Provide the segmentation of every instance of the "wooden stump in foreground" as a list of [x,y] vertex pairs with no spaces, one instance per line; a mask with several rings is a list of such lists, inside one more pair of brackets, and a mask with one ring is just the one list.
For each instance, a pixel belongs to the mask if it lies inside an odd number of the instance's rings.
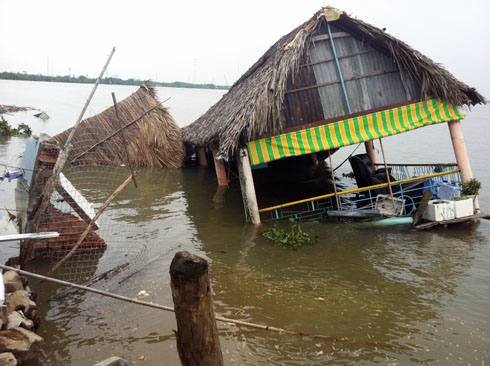
[[175,254],[170,267],[171,286],[177,324],[177,347],[182,366],[206,365],[213,366],[223,366],[223,361],[213,307],[213,302],[208,272],[208,265],[207,261],[186,251],[182,251]]

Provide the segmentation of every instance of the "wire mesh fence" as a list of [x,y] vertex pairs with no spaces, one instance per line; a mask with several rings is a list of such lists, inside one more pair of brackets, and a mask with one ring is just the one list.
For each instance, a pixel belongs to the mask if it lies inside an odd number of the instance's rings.
[[[72,138],[73,145],[67,161],[57,181],[47,209],[39,227],[39,231],[59,231],[60,237],[35,242],[36,258],[42,258],[52,268],[64,258],[70,256],[56,271],[56,277],[71,282],[97,286],[102,283],[106,289],[110,284],[119,282],[141,269],[151,260],[145,237],[144,215],[145,209],[145,200],[139,189],[129,180],[132,175],[130,167],[176,167],[183,163],[184,151],[181,132],[166,109],[162,107],[151,87],[143,86],[135,93],[118,103],[118,114],[113,106],[100,114],[82,122]],[[36,174],[30,189],[40,196],[53,173],[54,167],[70,129],[40,144]]]

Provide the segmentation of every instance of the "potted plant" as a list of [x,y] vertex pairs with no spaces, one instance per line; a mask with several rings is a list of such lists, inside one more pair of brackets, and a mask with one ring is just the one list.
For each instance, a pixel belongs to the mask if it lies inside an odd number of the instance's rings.
[[481,182],[474,178],[472,178],[472,179],[466,182],[460,182],[459,184],[461,187],[461,195],[463,196],[470,197],[477,196],[481,188]]
[[461,197],[453,199],[454,203],[455,218],[458,218],[472,215],[474,212],[474,206],[475,200],[481,188],[481,182],[476,179],[472,178],[470,181],[458,183],[461,187]]

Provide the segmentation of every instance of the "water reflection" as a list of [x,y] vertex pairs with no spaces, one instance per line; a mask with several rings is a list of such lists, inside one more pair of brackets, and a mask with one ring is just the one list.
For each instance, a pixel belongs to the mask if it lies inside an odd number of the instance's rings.
[[[486,316],[469,301],[463,302],[468,312],[473,314],[472,322],[461,325],[459,309],[453,305],[476,261],[475,251],[489,246],[485,227],[476,226],[424,232],[410,232],[407,227],[371,228],[353,224],[303,223],[303,229],[319,238],[318,243],[295,251],[275,245],[260,234],[262,229],[243,224],[243,210],[237,182],[232,180],[229,190],[217,192],[213,170],[198,168],[140,172],[137,196],[129,188],[112,209],[115,219],[144,228],[144,242],[148,252],[147,259],[158,258],[155,262],[111,290],[135,298],[142,289],[151,294],[146,300],[172,306],[168,272],[170,262],[176,250],[188,250],[209,259],[216,311],[219,315],[308,333],[348,338],[354,342],[331,342],[314,338],[283,335],[219,323],[220,336],[226,364],[265,365],[274,364],[295,365],[299,364],[344,365],[381,363],[408,364],[446,364],[460,359],[488,358],[488,326],[479,326]],[[79,293],[61,302],[47,304],[41,300],[56,294],[56,287],[32,284],[43,289],[39,303],[46,318],[39,330],[47,343],[36,364],[55,363],[61,365],[92,363],[115,353],[135,362],[141,354],[146,356],[146,364],[157,365],[168,359],[167,364],[179,364],[172,331],[176,327],[173,315],[87,294]],[[131,198],[139,204],[131,209],[128,203]],[[132,210],[130,215],[115,214],[128,209]],[[86,356],[88,348],[98,351]]]

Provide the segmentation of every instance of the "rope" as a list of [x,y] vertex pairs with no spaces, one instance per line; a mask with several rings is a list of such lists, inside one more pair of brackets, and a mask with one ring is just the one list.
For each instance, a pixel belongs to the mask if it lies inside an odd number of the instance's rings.
[[347,158],[339,165],[333,170],[334,172],[344,164],[355,152],[357,150],[361,144],[360,142],[357,146]]
[[[412,350],[416,350],[412,347],[401,345],[391,345],[382,343],[374,342],[357,341],[346,338],[339,338],[323,335],[314,335],[303,332],[294,331],[270,326],[216,316],[216,320],[230,324],[238,325],[269,331],[276,332],[282,334],[286,334],[325,340],[333,342],[339,342],[357,344],[375,347],[380,347],[393,349]],[[0,265],[0,269],[14,271],[22,275],[27,276],[75,288],[100,295],[135,304],[171,312],[175,312],[174,308],[158,304],[146,302],[96,289],[45,276],[22,270],[12,267],[4,265]]]

